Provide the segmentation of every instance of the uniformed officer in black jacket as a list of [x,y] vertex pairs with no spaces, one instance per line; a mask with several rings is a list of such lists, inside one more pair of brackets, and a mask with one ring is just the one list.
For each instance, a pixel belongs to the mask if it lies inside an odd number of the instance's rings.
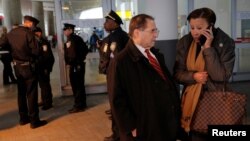
[[[99,68],[99,72],[107,75],[107,88],[109,97],[111,97],[110,92],[111,89],[109,84],[114,83],[110,81],[112,80],[110,77],[112,72],[110,72],[110,65],[117,54],[123,50],[129,39],[129,38],[128,34],[124,31],[122,29],[120,25],[123,24],[123,23],[120,17],[113,11],[112,9],[106,17],[105,16],[106,20],[104,26],[105,30],[110,33],[109,34],[108,36],[104,38],[102,42],[100,42],[99,52],[100,56]],[[111,114],[112,130],[112,135],[104,138],[104,141],[119,141],[120,137],[118,127],[114,119],[112,112],[109,110],[106,111],[107,114]]]
[[40,120],[39,116],[38,101],[38,90],[37,75],[36,64],[39,54],[39,50],[35,36],[32,30],[39,22],[36,18],[29,16],[24,16],[24,25],[11,30],[7,35],[6,40],[0,42],[0,46],[4,44],[10,44],[12,57],[13,57],[14,68],[15,74],[17,78],[18,94],[18,104],[20,119],[19,124],[22,125],[29,123],[31,128],[36,128],[47,124],[47,121],[43,120]]
[[88,48],[86,44],[81,37],[75,34],[74,31],[75,25],[67,23],[65,23],[64,26],[63,31],[64,29],[64,34],[67,38],[67,40],[64,45],[64,55],[66,64],[70,66],[69,73],[70,81],[74,97],[74,104],[73,108],[69,110],[69,113],[74,113],[84,111],[87,106],[86,102],[85,81],[85,62],[84,62],[88,53]]
[[41,97],[42,103],[41,101],[42,106],[42,110],[47,110],[51,108],[53,100],[52,99],[53,96],[50,81],[50,74],[52,70],[53,66],[55,60],[53,54],[49,41],[43,37],[42,30],[40,27],[36,27],[34,30],[40,51],[38,62],[38,81],[41,91]]
[[[2,51],[7,51],[10,53],[5,53],[0,55],[0,60],[2,61],[3,65],[3,84],[6,85],[13,83],[16,83],[16,79],[13,73],[12,65],[11,64],[13,60],[12,56],[10,52],[11,51],[10,49],[10,45],[8,44],[5,45],[7,46],[1,46],[0,49]],[[6,40],[2,38],[7,38],[7,29],[6,27],[2,27],[3,32],[0,38],[1,38],[0,40]]]

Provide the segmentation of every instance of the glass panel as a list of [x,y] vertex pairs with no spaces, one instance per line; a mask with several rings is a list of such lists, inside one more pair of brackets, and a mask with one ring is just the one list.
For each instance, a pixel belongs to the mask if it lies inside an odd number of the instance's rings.
[[250,67],[249,63],[250,55],[250,16],[250,8],[249,10],[250,5],[250,1],[248,0],[237,0],[236,2],[237,7],[236,8],[237,11],[236,16],[237,19],[236,24],[236,35],[237,41],[236,48],[238,52],[238,61],[237,71],[238,73],[243,72],[250,72]]
[[116,12],[122,19],[124,22],[124,24],[122,25],[127,32],[128,30],[129,22],[132,17],[133,16],[137,14],[137,0],[115,0],[115,4]]
[[238,72],[250,72],[250,67],[249,63],[250,55],[250,48],[239,48],[239,66],[238,70],[239,68]]
[[231,36],[231,1],[227,0],[194,0],[194,9],[199,8],[206,7],[210,8],[215,12],[217,19],[216,24],[215,22],[215,27],[219,27],[224,31],[230,36]]
[[250,5],[250,1],[248,0],[237,0],[237,14],[236,31],[236,36],[238,41],[243,42],[250,42],[250,8],[249,10]]
[[183,1],[184,0],[178,0],[178,27],[177,25],[178,29],[178,38],[180,38],[189,32],[187,24],[188,7],[188,2],[187,0]]
[[130,20],[134,13],[135,13],[135,8],[136,10],[134,3],[136,3],[136,1],[134,0],[116,0],[116,5],[115,3],[116,9],[116,11],[121,18],[125,20]]
[[62,9],[62,19],[66,20],[71,19],[96,19],[103,18],[102,0],[63,0],[61,1]]
[[84,41],[88,44],[89,44],[90,38],[91,34],[92,36],[93,31],[95,31],[99,38],[99,39],[103,39],[104,35],[104,31],[103,27],[94,27],[84,28],[78,27],[76,28],[75,29],[75,33],[81,37],[82,37]]
[[[82,37],[84,41],[88,46],[90,53],[89,52],[85,61],[86,62],[85,79],[85,85],[88,86],[98,85],[102,85],[106,83],[106,75],[101,74],[100,75],[98,71],[99,59],[99,54],[97,50],[93,51],[94,50],[90,50],[90,38],[94,30],[100,39],[102,39],[104,36],[104,31],[103,27],[91,27],[87,28],[77,27],[75,29],[75,33],[81,37]],[[70,83],[69,80],[69,73],[68,73],[67,77],[67,82]],[[66,41],[66,37],[64,35],[64,42]],[[69,68],[65,68],[68,69],[65,71],[69,72]]]

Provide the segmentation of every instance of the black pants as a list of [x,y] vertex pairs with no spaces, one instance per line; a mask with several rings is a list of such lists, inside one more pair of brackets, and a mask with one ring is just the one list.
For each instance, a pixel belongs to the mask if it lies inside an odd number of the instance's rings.
[[38,82],[41,90],[41,96],[42,102],[44,106],[48,106],[52,105],[52,96],[53,98],[52,91],[50,81],[50,72],[43,70],[39,70],[38,78]]
[[31,71],[31,69],[30,65],[15,65],[14,68],[17,79],[18,93],[18,106],[19,110],[20,120],[30,119],[31,120],[31,124],[35,123],[40,120],[39,118],[38,99],[38,83],[37,78],[35,73]]
[[85,83],[85,64],[84,62],[78,65],[70,66],[70,74],[69,72],[70,81],[74,97],[74,107],[77,108],[85,108],[87,107],[86,100]]
[[9,81],[14,82],[16,81],[15,75],[14,77],[13,70],[11,65],[11,61],[5,60],[4,59],[2,60],[3,66],[3,84],[8,84],[11,82]]
[[90,52],[96,52],[96,48],[97,49],[96,45],[90,45]]

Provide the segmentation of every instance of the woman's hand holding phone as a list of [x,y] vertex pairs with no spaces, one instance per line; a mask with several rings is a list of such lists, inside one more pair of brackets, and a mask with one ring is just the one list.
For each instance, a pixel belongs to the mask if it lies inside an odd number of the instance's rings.
[[200,45],[204,47],[205,48],[210,48],[211,46],[211,44],[214,38],[213,33],[213,26],[209,26],[207,29],[203,30],[201,30],[201,31],[200,35],[201,33],[200,40]]

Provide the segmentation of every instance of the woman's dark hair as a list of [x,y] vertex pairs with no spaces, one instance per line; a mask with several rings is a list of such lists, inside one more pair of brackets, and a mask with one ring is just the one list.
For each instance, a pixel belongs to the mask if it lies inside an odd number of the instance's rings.
[[135,16],[131,19],[129,27],[129,34],[132,38],[133,31],[136,29],[142,29],[142,30],[146,28],[147,19],[153,20],[155,19],[151,16],[146,14],[140,14]]
[[191,19],[203,18],[207,20],[206,21],[210,24],[213,24],[214,25],[216,21],[216,16],[213,10],[212,10],[208,8],[204,7],[205,8],[200,8],[193,11],[188,15],[187,20],[190,22]]

